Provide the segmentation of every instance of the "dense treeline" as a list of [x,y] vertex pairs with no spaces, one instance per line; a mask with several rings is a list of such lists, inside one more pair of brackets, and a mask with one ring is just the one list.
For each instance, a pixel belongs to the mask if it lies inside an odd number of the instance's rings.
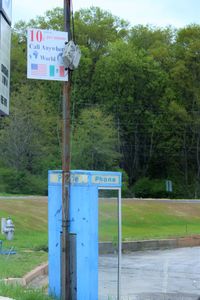
[[[165,179],[173,180],[173,197],[200,197],[200,84],[200,25],[191,25],[178,30],[170,27],[166,28],[139,25],[131,28],[128,23],[98,8],[93,8],[77,11],[74,16],[76,42],[80,45],[82,52],[80,67],[73,73],[72,82],[71,116],[72,130],[72,168],[104,170],[123,170],[125,182],[124,192],[128,195],[147,196],[168,196],[165,190]],[[11,88],[11,112],[9,117],[1,118],[0,135],[1,156],[0,161],[0,192],[37,193],[45,193],[47,189],[47,169],[61,169],[61,130],[62,108],[62,85],[57,82],[26,80],[26,27],[35,27],[62,30],[63,11],[58,8],[28,23],[20,22],[14,26],[12,37]]]

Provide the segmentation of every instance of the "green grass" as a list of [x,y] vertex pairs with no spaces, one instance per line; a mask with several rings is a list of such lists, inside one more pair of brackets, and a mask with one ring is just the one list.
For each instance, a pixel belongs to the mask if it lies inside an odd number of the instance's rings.
[[8,256],[4,255],[0,255],[0,278],[13,277],[21,277],[43,262],[48,260],[48,256],[46,251],[42,251],[42,249],[47,249],[47,198],[43,197],[36,197],[32,199],[10,199],[0,200],[0,218],[11,216],[12,219],[15,225],[15,233],[13,241],[6,241],[4,236],[0,234],[0,238],[3,242],[3,249],[9,249],[12,247],[16,250],[17,254]]
[[[122,236],[123,240],[139,240],[144,239],[167,238],[177,237],[200,234],[200,204],[186,203],[176,203],[172,202],[170,203],[154,201],[142,201],[124,200],[122,208]],[[110,201],[102,201],[100,204],[99,218],[100,222],[99,228],[100,240],[112,241],[117,239],[117,211],[116,202]]]
[[10,297],[16,300],[50,300],[54,298],[49,297],[43,293],[45,292],[41,290],[26,289],[19,286],[12,286],[8,285],[0,284],[0,294],[1,296]]
[[8,256],[4,255],[0,255],[0,279],[10,277],[18,278],[21,277],[27,273],[35,267],[40,264],[47,260],[47,253],[43,252],[38,252],[36,251],[28,253],[18,250],[17,254]]

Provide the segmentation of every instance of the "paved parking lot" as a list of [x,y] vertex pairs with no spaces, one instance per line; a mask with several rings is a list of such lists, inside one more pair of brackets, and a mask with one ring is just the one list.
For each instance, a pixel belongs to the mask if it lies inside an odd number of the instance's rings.
[[[180,300],[178,299],[187,300],[200,299],[200,247],[196,247],[192,248],[182,248],[169,250],[136,252],[128,254],[124,254],[122,258],[122,300],[172,300]],[[99,258],[99,300],[112,300],[116,299],[117,279],[117,258],[113,255],[106,255]]]
[[[169,250],[147,251],[140,251],[127,254],[123,254],[122,259],[122,290],[121,288],[122,296],[121,300],[200,300],[200,247],[195,247],[191,248],[182,248]],[[105,255],[99,257],[99,300],[116,300],[117,282],[117,255]],[[45,278],[39,278],[31,284],[35,288],[47,284],[47,277],[43,276]]]

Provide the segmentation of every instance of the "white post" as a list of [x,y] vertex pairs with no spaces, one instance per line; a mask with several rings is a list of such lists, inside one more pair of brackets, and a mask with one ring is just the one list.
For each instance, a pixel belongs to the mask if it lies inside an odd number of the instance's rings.
[[6,218],[2,218],[1,221],[1,234],[5,234],[4,230],[6,225]]
[[117,295],[117,299],[120,300],[121,300],[121,265],[122,247],[122,224],[121,207],[121,189],[122,188],[118,189],[118,280]]

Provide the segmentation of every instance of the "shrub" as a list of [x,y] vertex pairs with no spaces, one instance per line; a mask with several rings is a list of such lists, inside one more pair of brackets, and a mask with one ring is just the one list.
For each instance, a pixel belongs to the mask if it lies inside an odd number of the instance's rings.
[[42,195],[47,194],[47,179],[34,175],[31,174],[27,172],[19,172],[13,169],[1,168],[0,169],[0,192],[2,193],[7,192],[5,193],[18,194],[37,194]]
[[146,177],[143,178],[139,179],[135,184],[132,189],[133,193],[134,193],[135,197],[150,198],[161,198],[172,197],[173,195],[173,193],[166,192],[165,181],[164,179],[150,179]]

